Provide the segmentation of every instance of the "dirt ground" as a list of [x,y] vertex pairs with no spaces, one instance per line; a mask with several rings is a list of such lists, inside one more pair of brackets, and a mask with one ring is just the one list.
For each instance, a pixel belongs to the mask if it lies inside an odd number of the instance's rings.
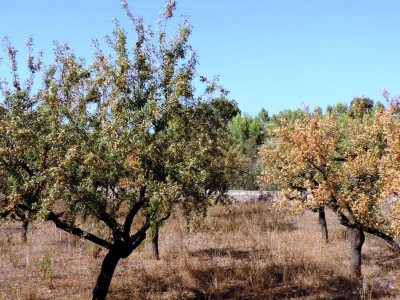
[[[157,261],[152,257],[151,244],[147,241],[129,257],[118,264],[111,286],[108,299],[287,299],[400,299],[400,259],[385,242],[368,235],[363,250],[363,276],[360,280],[351,276],[348,269],[348,243],[345,229],[336,222],[333,214],[327,213],[330,235],[330,244],[323,244],[317,221],[317,215],[311,212],[296,217],[276,212],[268,202],[253,203],[239,203],[228,206],[217,206],[211,209],[202,226],[193,232],[188,232],[186,222],[175,214],[160,231],[160,248],[161,260]],[[2,223],[0,227],[0,299],[89,299],[105,252],[92,244],[63,232],[49,223],[30,225],[28,236],[28,244],[22,244],[20,236],[20,225],[16,223]]]

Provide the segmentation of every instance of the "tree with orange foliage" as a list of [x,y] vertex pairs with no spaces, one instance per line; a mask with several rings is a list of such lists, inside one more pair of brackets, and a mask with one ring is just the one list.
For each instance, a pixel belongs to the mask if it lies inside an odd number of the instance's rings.
[[[394,151],[389,136],[388,124],[396,124],[397,118],[391,105],[386,109],[357,115],[329,113],[325,116],[308,112],[304,118],[290,121],[282,119],[279,126],[271,133],[273,137],[272,142],[263,146],[260,152],[262,159],[263,171],[260,181],[264,186],[273,183],[281,185],[282,193],[276,207],[300,213],[307,209],[321,210],[326,207],[330,208],[337,216],[341,224],[347,227],[351,244],[350,263],[353,273],[358,276],[361,274],[361,252],[365,237],[365,232],[378,236],[393,246],[396,251],[400,253],[400,247],[394,239],[399,227],[396,214],[397,201],[388,201],[388,196],[394,194],[398,191],[389,188],[391,180],[398,174],[391,168],[382,166],[383,161],[388,166],[399,166],[394,158]],[[391,130],[398,130],[395,125],[392,125]],[[397,135],[392,133],[392,138]]]

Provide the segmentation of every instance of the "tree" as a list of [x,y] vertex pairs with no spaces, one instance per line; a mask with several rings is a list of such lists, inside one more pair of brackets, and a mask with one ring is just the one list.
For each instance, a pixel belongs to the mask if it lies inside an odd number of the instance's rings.
[[36,106],[39,100],[40,95],[30,96],[33,85],[35,74],[40,71],[42,65],[40,51],[35,58],[32,51],[33,41],[29,37],[26,44],[28,51],[28,78],[22,82],[18,75],[18,66],[16,57],[17,51],[5,37],[4,42],[10,62],[12,74],[12,89],[8,89],[6,79],[0,80],[0,87],[3,97],[0,108],[0,202],[0,219],[14,219],[22,222],[22,241],[27,242],[27,232],[29,221],[38,210],[38,204],[44,185],[42,174],[46,166],[50,149],[53,143],[50,132],[51,118],[50,112]]
[[318,115],[322,115],[323,113],[322,108],[320,106],[316,106],[314,109],[314,114]]
[[335,111],[339,114],[343,114],[348,112],[349,110],[349,108],[347,104],[346,103],[338,102],[335,106]]
[[352,99],[350,106],[350,111],[352,115],[356,117],[360,117],[364,114],[370,111],[374,106],[374,102],[372,99],[363,97],[356,97]]
[[[206,93],[201,98],[194,95],[193,81],[198,60],[187,41],[192,29],[187,19],[170,38],[165,35],[167,21],[172,18],[176,5],[175,1],[167,1],[158,33],[143,25],[143,20],[132,15],[124,0],[122,4],[133,25],[136,40],[131,51],[127,45],[127,32],[116,23],[113,36],[108,38],[113,54],[107,56],[97,44],[92,63],[87,65],[83,59],[78,59],[67,45],[58,45],[55,50],[55,62],[43,70],[43,85],[36,91],[21,88],[17,68],[13,68],[14,80],[12,87],[4,83],[0,120],[1,147],[0,152],[1,166],[0,171],[7,179],[7,192],[2,194],[2,211],[14,211],[20,209],[36,218],[53,222],[58,228],[92,242],[107,250],[93,293],[93,299],[106,299],[115,267],[120,260],[129,256],[145,239],[147,231],[169,216],[174,207],[179,207],[189,222],[195,222],[204,215],[214,194],[225,194],[232,160],[223,120],[215,112],[211,104],[214,91],[221,90],[215,81],[207,81]],[[82,213],[90,216],[91,225],[77,221]]]
[[230,140],[232,147],[236,148],[241,154],[243,161],[247,161],[247,165],[243,173],[233,181],[233,185],[237,188],[250,189],[258,189],[257,178],[260,169],[259,166],[258,147],[262,144],[264,137],[265,125],[260,117],[252,117],[246,114],[241,115],[239,114],[230,120],[228,124]]
[[211,104],[215,112],[227,123],[233,118],[241,113],[239,108],[238,107],[236,102],[232,100],[230,100],[226,97],[225,96],[221,97],[212,99]]
[[387,148],[381,160],[381,164],[379,166],[380,178],[379,183],[382,187],[383,191],[382,197],[386,199],[388,204],[387,211],[390,217],[390,221],[389,225],[391,234],[396,236],[400,236],[400,203],[399,199],[400,191],[400,138],[399,114],[400,110],[399,96],[395,96],[392,100],[388,101],[388,105],[382,113],[382,121],[384,129],[384,140]]
[[[304,111],[301,118],[296,118],[286,119],[284,116],[279,122],[279,126],[271,129],[268,134],[270,139],[261,147],[260,152],[262,171],[260,178],[260,183],[262,187],[272,187],[282,191],[282,196],[281,200],[278,204],[278,208],[285,209],[298,213],[306,209],[318,212],[319,222],[321,226],[322,237],[325,242],[328,242],[328,230],[325,217],[324,205],[313,205],[307,202],[314,198],[311,192],[306,184],[313,184],[314,189],[319,186],[317,169],[310,168],[304,160],[298,157],[297,148],[302,142],[305,148],[312,142],[311,148],[313,145],[316,149],[308,149],[314,153],[318,153],[323,157],[327,155],[324,145],[328,140],[326,138],[333,129],[329,123],[321,125],[324,131],[319,134],[312,128],[301,130],[302,124],[309,124],[309,115]],[[316,119],[322,119],[322,114],[311,115]]]
[[332,113],[335,112],[339,114],[343,114],[347,113],[349,109],[347,104],[345,103],[339,102],[335,105],[328,105],[326,109],[327,114],[328,113]]
[[263,147],[260,153],[262,158],[263,172],[260,180],[264,185],[274,182],[282,187],[282,192],[278,207],[301,213],[305,209],[319,209],[323,207],[328,207],[335,212],[341,224],[347,227],[351,244],[350,262],[353,273],[358,276],[361,274],[361,252],[365,237],[365,232],[378,236],[393,246],[396,251],[400,252],[400,248],[393,236],[398,233],[397,216],[389,213],[398,206],[397,201],[387,201],[389,194],[395,194],[395,190],[388,188],[389,176],[389,168],[382,169],[383,162],[388,161],[393,162],[393,151],[389,143],[387,124],[397,124],[397,118],[392,111],[377,110],[374,114],[366,114],[353,118],[349,115],[338,115],[334,113],[323,116],[316,114],[307,113],[305,119],[288,120],[282,119],[278,128],[274,131],[275,143]]
[[275,125],[274,127],[278,126],[281,120],[284,119],[289,120],[300,119],[304,118],[305,114],[306,113],[302,110],[300,109],[292,110],[286,109],[282,111],[281,111],[277,114],[272,115],[270,119],[273,124]]
[[375,110],[380,110],[378,109],[383,110],[385,109],[385,106],[382,102],[378,101],[376,102],[375,103],[373,109]]
[[[220,142],[214,144],[215,148],[209,145],[207,156],[207,163],[202,166],[204,174],[206,177],[199,181],[200,186],[198,187],[205,197],[212,198],[214,204],[221,203],[226,204],[228,199],[226,193],[232,180],[237,177],[243,168],[241,159],[237,159],[239,154],[235,149],[230,149],[227,139],[227,126],[225,117],[221,115],[219,110],[216,110],[214,104],[215,98],[208,104],[200,102],[195,108],[197,112],[202,111],[197,117],[189,130],[189,134],[196,138],[195,131],[199,129],[199,125],[195,124],[200,120],[197,118],[203,118],[200,122],[201,125],[210,122],[211,129],[219,135],[214,137]],[[158,260],[160,259],[158,237],[159,239],[159,230],[166,220],[168,220],[172,213],[172,207],[170,207],[163,216],[155,220],[152,229],[152,246],[154,257]],[[190,180],[184,187],[184,196],[192,197],[192,183]],[[191,153],[196,151],[196,147],[184,153],[186,155],[194,155]],[[165,168],[164,166],[158,164],[157,169]],[[205,209],[202,214],[205,216]],[[227,99],[225,97],[217,99]],[[185,151],[184,147],[180,151]],[[221,149],[222,145],[225,148]],[[191,158],[187,157],[188,161]]]
[[326,109],[326,112],[329,113],[333,113],[335,109],[334,106],[330,105],[328,105]]
[[258,116],[258,117],[264,125],[265,124],[268,122],[269,122],[269,115],[268,111],[265,108],[261,108],[261,109],[257,116]]

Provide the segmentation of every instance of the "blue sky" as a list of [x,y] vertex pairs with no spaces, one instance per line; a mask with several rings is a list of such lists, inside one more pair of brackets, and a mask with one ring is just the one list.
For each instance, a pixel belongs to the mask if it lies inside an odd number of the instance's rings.
[[[382,102],[381,91],[386,87],[393,95],[400,94],[400,43],[398,15],[400,11],[400,1],[394,0],[302,0],[249,0],[178,0],[177,16],[184,12],[189,15],[194,28],[191,42],[200,57],[199,73],[208,76],[219,75],[221,84],[231,91],[230,97],[237,101],[242,111],[254,115],[263,107],[273,114],[284,109],[300,108],[303,102],[311,107],[320,106],[324,108],[329,104],[340,102],[350,102],[353,97],[363,95]],[[77,55],[91,59],[91,38],[101,39],[112,31],[112,18],[118,18],[120,23],[129,25],[118,0],[60,0],[56,1],[42,0],[14,0],[2,2],[0,13],[0,36],[9,36],[14,45],[19,49],[21,58],[27,55],[23,50],[25,37],[30,34],[35,40],[35,48],[42,48],[46,54],[46,60],[50,63],[54,41],[68,42]],[[165,2],[161,0],[128,0],[133,13],[143,16],[147,24],[154,24]],[[6,63],[3,59],[0,72],[4,72]],[[6,55],[0,52],[0,57]]]

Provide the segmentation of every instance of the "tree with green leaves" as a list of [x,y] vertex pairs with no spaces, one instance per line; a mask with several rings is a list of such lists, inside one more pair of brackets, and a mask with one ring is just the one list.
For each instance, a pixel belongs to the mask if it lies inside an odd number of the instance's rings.
[[[232,147],[236,148],[241,154],[242,160],[247,161],[247,166],[235,181],[233,181],[233,185],[235,188],[248,189],[258,189],[257,178],[260,170],[258,154],[258,149],[264,139],[265,123],[259,116],[252,117],[245,113],[243,114],[238,114],[230,120],[228,124],[230,140]],[[268,114],[265,111],[261,111],[261,115],[267,119]]]
[[[17,66],[16,51],[9,43],[6,47],[11,60],[13,78],[11,85],[3,79],[0,112],[0,175],[5,185],[1,191],[1,214],[5,217],[22,212],[32,218],[51,221],[60,229],[89,241],[107,250],[93,293],[93,299],[106,299],[114,271],[119,261],[129,256],[144,240],[148,231],[159,225],[177,206],[189,222],[195,222],[203,217],[215,194],[223,195],[227,188],[235,161],[228,143],[226,126],[211,104],[214,92],[221,90],[215,81],[200,77],[207,85],[204,95],[199,97],[194,94],[193,80],[196,76],[197,57],[188,42],[192,27],[186,18],[173,36],[167,36],[165,30],[167,23],[173,16],[176,5],[175,1],[167,1],[159,26],[159,30],[155,32],[130,12],[127,2],[123,0],[122,5],[132,23],[136,39],[132,48],[128,48],[128,32],[116,23],[113,35],[107,39],[113,54],[107,55],[96,44],[92,62],[88,64],[82,59],[77,58],[67,45],[56,45],[54,64],[44,67],[29,54],[28,65],[31,76],[25,83],[20,80]],[[42,73],[42,86],[33,90],[33,76]],[[90,223],[79,221],[82,214],[90,215]]]
[[54,142],[50,134],[50,123],[51,113],[45,109],[37,107],[40,95],[31,95],[35,74],[40,71],[42,65],[41,60],[42,53],[40,52],[34,57],[32,46],[32,39],[28,38],[26,44],[28,51],[28,78],[22,82],[18,75],[18,68],[16,56],[17,50],[13,48],[9,40],[5,37],[4,42],[10,62],[12,75],[12,88],[8,89],[9,83],[3,78],[0,82],[0,87],[3,97],[0,108],[0,218],[17,220],[23,223],[22,241],[27,242],[27,231],[29,222],[38,210],[38,203],[44,186],[42,174],[48,159],[49,152]]
[[224,96],[222,97],[214,98],[211,103],[212,106],[215,112],[227,123],[236,116],[240,114],[241,112],[237,105],[237,104],[234,100],[230,100],[226,97]]
[[347,113],[349,109],[347,104],[345,103],[339,102],[335,105],[328,105],[326,109],[327,114],[328,113],[331,113],[336,112],[334,113],[342,114]]

